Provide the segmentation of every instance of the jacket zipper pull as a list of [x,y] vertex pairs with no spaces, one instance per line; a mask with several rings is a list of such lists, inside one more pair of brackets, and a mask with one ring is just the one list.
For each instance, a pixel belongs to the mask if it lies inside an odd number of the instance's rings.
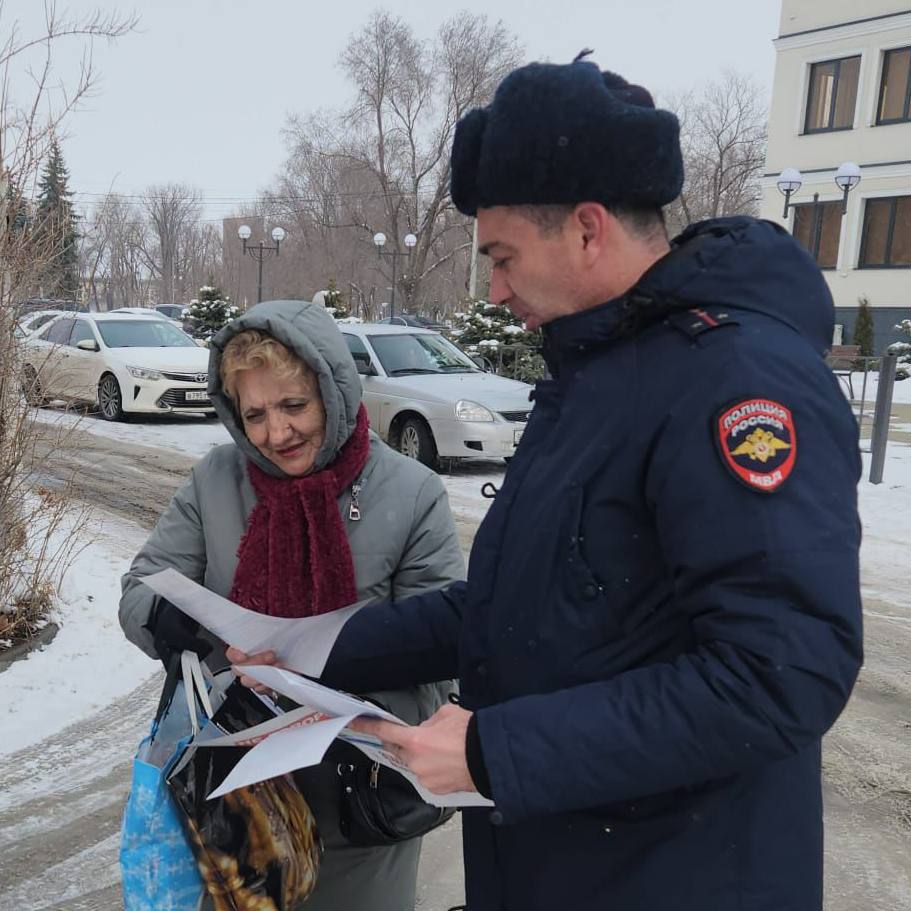
[[378,788],[378,775],[380,767],[379,763],[374,762],[371,768],[369,783],[370,788],[374,789],[374,790]]
[[359,506],[358,498],[362,485],[359,483],[355,483],[351,489],[351,496],[349,510],[349,519],[352,521],[360,521],[361,517],[361,512]]

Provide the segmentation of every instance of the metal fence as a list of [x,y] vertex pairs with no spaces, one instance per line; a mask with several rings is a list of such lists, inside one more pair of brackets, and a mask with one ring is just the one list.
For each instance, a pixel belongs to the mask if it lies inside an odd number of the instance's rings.
[[872,454],[869,478],[871,483],[878,484],[882,482],[885,458],[889,434],[897,359],[896,354],[888,353],[881,357],[829,356],[827,362],[842,385],[858,421],[862,452]]

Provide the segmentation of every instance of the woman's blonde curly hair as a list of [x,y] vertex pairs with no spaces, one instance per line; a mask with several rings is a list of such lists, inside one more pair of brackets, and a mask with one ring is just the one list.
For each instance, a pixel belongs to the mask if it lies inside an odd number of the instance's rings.
[[314,371],[287,347],[267,333],[257,330],[251,329],[243,331],[232,337],[225,347],[221,359],[219,372],[223,388],[232,401],[237,405],[237,375],[244,370],[268,367],[280,378],[305,378],[318,390],[318,385]]

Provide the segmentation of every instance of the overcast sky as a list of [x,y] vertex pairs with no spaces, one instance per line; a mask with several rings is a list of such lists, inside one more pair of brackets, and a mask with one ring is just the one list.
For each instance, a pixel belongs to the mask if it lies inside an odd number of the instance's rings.
[[[58,0],[58,10],[82,14],[97,8],[137,12],[141,20],[137,31],[114,43],[96,42],[92,58],[100,76],[97,92],[68,122],[62,148],[80,209],[110,190],[137,195],[149,184],[176,181],[192,184],[204,192],[210,219],[230,214],[269,183],[286,157],[281,132],[287,113],[344,105],[351,91],[335,62],[349,34],[364,22],[379,5],[410,22],[420,37],[430,38],[444,17],[462,8],[503,20],[525,46],[527,59],[570,60],[584,46],[595,48],[593,61],[661,94],[694,87],[730,68],[754,75],[760,84],[770,89],[780,4],[775,0],[746,3],[727,0],[580,0],[542,3],[525,0],[470,0],[452,6],[412,0],[320,2],[308,0],[141,0],[134,4]],[[14,21],[28,37],[40,28],[43,0],[4,0],[0,28],[4,41]],[[58,47],[56,78],[72,82],[83,48],[76,41]]]

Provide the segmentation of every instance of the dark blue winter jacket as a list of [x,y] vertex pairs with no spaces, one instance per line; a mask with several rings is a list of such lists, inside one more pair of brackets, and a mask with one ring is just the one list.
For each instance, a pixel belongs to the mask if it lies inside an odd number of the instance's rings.
[[334,650],[324,679],[353,690],[460,677],[463,705],[477,713],[477,730],[497,809],[464,812],[464,841],[469,911],[816,911],[822,907],[822,829],[820,739],[845,706],[862,659],[856,488],[860,469],[856,421],[823,358],[834,326],[831,298],[816,265],[788,234],[771,224],[741,217],[696,225],[624,298],[553,322],[544,331],[553,380],[537,384],[531,420],[500,490],[474,541],[467,582],[442,592],[362,611],[348,623]]

